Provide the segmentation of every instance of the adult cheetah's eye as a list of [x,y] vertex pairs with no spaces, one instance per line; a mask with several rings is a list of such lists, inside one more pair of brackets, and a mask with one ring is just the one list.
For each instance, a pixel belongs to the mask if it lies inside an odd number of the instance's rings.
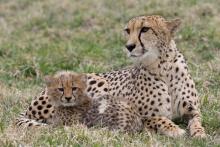
[[130,28],[129,30],[128,28],[124,30],[127,34],[130,34]]
[[79,88],[76,87],[72,87],[72,91],[75,91]]
[[59,91],[64,92],[64,88],[58,88]]
[[144,27],[141,29],[141,33],[147,32],[150,28],[148,27]]

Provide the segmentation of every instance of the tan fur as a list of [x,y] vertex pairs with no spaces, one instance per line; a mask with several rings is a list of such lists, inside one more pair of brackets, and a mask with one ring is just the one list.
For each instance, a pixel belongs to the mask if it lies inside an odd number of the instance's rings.
[[[53,76],[47,76],[45,79],[47,87],[46,93],[48,101],[53,107],[53,112],[49,117],[45,118],[45,123],[55,125],[53,126],[62,125],[70,125],[78,123],[82,123],[90,127],[95,126],[107,127],[112,130],[119,130],[125,132],[136,132],[142,130],[142,122],[140,117],[136,110],[131,106],[124,100],[116,99],[107,95],[98,97],[92,100],[92,99],[88,97],[86,92],[87,86],[87,76],[83,74],[79,74],[72,72],[60,72]],[[43,107],[45,106],[40,104],[40,99],[36,107]],[[35,124],[30,121],[28,126],[32,126]],[[42,113],[42,118],[44,113],[39,110],[38,109],[37,113]],[[72,98],[69,101],[65,100],[66,97]],[[40,123],[36,123],[37,127]],[[104,82],[101,79],[100,82]],[[63,89],[60,91],[61,87]]]
[[[57,124],[71,125],[82,121],[84,113],[86,113],[90,106],[91,100],[87,95],[85,95],[83,90],[86,88],[86,75],[82,74],[78,74],[73,72],[59,72],[54,76],[53,77],[47,76],[45,79],[47,87],[47,94],[50,101],[54,106],[55,112],[53,116],[46,120],[48,124],[59,125]],[[64,89],[62,90],[64,91],[60,91],[60,88]],[[69,100],[64,99],[67,97]]]
[[[125,29],[127,32],[129,29],[129,33],[127,33],[127,45],[131,44],[135,44],[137,46],[131,52],[127,52],[129,56],[136,61],[141,62],[145,64],[145,66],[149,66],[158,61],[159,58],[171,58],[175,55],[168,50],[161,50],[157,49],[161,46],[165,46],[163,48],[165,49],[170,47],[170,43],[173,35],[180,23],[180,20],[178,19],[170,21],[167,21],[163,18],[159,16],[139,16],[141,17],[136,17],[130,20],[126,26]],[[144,27],[150,29],[145,33],[141,33],[141,31]],[[166,57],[168,53],[170,57]]]
[[[192,136],[201,137],[205,136],[204,128],[201,125],[198,99],[194,83],[190,76],[183,56],[177,49],[174,41],[172,37],[181,22],[178,20],[168,21],[159,16],[139,16],[141,17],[136,17],[130,20],[125,30],[130,33],[127,36],[127,45],[131,43],[135,43],[135,48],[130,52],[127,53],[131,58],[137,61],[133,67],[105,73],[95,74],[87,74],[86,85],[87,85],[86,92],[91,99],[97,100],[101,97],[107,95],[111,98],[115,98],[119,97],[124,99],[134,106],[141,118],[146,124],[146,128],[157,131],[159,133],[174,137],[182,136],[186,132],[170,121],[171,118],[188,116],[188,118],[194,120],[189,123],[188,127]],[[49,116],[53,114],[53,106],[49,110],[50,114],[43,114],[39,115],[33,114],[33,109],[27,109],[25,116],[17,119],[21,121],[17,125],[27,124],[27,118],[31,121],[41,122],[43,120],[47,120]],[[46,92],[35,99],[34,99],[29,107],[36,109],[33,103],[39,99],[43,94],[46,98]],[[102,113],[108,108],[104,101],[99,109]],[[143,32],[140,37],[140,31],[144,26],[153,28]],[[144,48],[142,46],[140,40],[143,42]],[[163,119],[165,123],[158,121]],[[148,121],[153,122],[147,125]],[[48,105],[51,102],[47,101]]]
[[[81,91],[81,90],[86,88],[86,75],[82,74],[78,74],[73,72],[59,72],[53,77],[49,77],[49,76],[45,78],[47,86],[47,92],[51,102],[53,102],[59,106],[60,105],[77,105],[83,103],[84,103],[89,100],[86,98],[82,99],[81,96],[82,96],[84,91]],[[60,91],[60,89],[62,89],[65,91]],[[80,95],[80,99],[78,98]]]
[[[180,117],[186,117],[190,119],[188,127],[191,135],[197,137],[204,137],[205,133],[204,129],[201,124],[200,117],[199,103],[196,88],[195,90],[195,85],[189,73],[185,60],[183,56],[178,50],[173,39],[174,34],[178,28],[180,24],[180,20],[178,19],[168,21],[160,16],[141,16],[133,18],[129,21],[125,29],[127,33],[127,44],[128,54],[131,58],[135,59],[137,65],[146,67],[145,68],[153,74],[160,79],[165,82],[168,87],[168,91],[172,101],[171,105],[173,114],[172,115],[173,118]],[[128,48],[131,43],[133,48]]]

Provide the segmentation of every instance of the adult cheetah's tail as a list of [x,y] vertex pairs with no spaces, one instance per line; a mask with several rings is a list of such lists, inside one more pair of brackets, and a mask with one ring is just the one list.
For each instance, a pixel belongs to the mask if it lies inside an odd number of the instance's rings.
[[25,114],[26,113],[20,113],[18,117],[16,118],[15,122],[15,126],[19,128],[22,128],[35,127],[47,126],[49,124],[46,124],[43,120],[37,121],[33,119],[27,118]]

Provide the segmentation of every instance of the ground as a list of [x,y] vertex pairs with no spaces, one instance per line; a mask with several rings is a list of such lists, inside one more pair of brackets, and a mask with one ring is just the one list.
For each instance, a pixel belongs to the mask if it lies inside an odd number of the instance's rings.
[[[220,35],[220,1],[200,0],[175,1],[173,0],[141,0],[137,1],[133,0],[114,0],[110,1],[88,0],[83,1],[77,0],[74,1],[66,0],[61,1],[57,0],[0,0],[0,144],[4,146],[15,146],[19,144],[37,146],[42,145],[53,146],[60,145],[87,146],[144,146],[148,145],[157,146],[165,145],[170,146],[220,146]],[[195,80],[202,104],[203,124],[207,132],[208,136],[207,140],[202,140],[192,139],[188,137],[175,139],[145,132],[144,133],[131,135],[108,131],[105,129],[87,129],[82,126],[75,126],[68,128],[45,128],[24,132],[18,131],[11,126],[13,121],[21,110],[27,107],[32,98],[32,95],[39,93],[44,85],[42,81],[43,75],[52,74],[59,70],[67,69],[79,72],[101,72],[120,68],[132,64],[123,51],[125,42],[122,31],[126,22],[132,17],[143,14],[158,14],[168,18],[182,18],[182,25],[176,37],[177,46],[186,57],[194,80]],[[182,128],[186,128],[186,124],[180,120],[176,120]]]

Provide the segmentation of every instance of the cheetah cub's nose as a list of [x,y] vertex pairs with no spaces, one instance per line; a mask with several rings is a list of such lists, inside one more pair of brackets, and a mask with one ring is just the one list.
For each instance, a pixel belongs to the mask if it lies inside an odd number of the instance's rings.
[[69,102],[71,99],[71,97],[65,97],[65,99]]
[[133,52],[131,51],[137,46],[134,44],[129,44],[125,46],[127,47],[125,48],[127,48],[129,52]]

